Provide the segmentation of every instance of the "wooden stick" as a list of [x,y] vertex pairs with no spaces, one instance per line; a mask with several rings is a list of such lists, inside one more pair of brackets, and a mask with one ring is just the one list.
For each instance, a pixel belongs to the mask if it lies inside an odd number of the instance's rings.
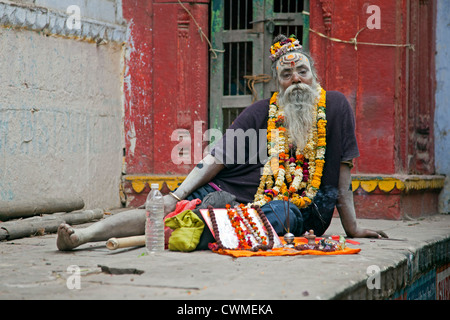
[[288,215],[288,224],[287,222],[288,226],[288,233],[290,233],[290,202],[288,199],[287,203],[288,201],[287,205]]
[[60,212],[70,212],[82,209],[85,205],[84,200],[75,196],[73,197],[48,198],[44,197],[25,199],[10,201],[0,201],[0,220],[3,221],[39,215],[44,214],[48,214]]
[[106,246],[107,248],[111,250],[115,250],[121,248],[137,246],[145,246],[145,236],[143,235],[141,236],[136,236],[121,238],[111,238],[107,241]]
[[288,232],[288,231],[283,223],[276,213],[272,206],[271,205],[269,201],[268,203],[271,209],[275,215],[276,217],[279,221],[285,231]]
[[287,209],[288,207],[287,215],[286,214],[286,205],[284,201],[283,204],[285,212],[285,217],[287,216],[287,232],[290,233],[290,226],[289,211],[289,202],[288,200]]
[[0,223],[0,240],[11,240],[36,235],[41,235],[45,233],[55,233],[61,223],[67,223],[71,225],[86,223],[103,218],[103,209],[95,209],[93,210],[86,210],[60,214],[56,213],[39,217],[34,217]]

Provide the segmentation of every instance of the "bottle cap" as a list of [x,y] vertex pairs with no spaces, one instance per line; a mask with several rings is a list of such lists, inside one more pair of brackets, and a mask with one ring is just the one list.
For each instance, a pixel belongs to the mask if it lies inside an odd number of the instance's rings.
[[151,186],[152,189],[156,189],[154,188],[159,189],[159,184],[157,183],[152,183]]

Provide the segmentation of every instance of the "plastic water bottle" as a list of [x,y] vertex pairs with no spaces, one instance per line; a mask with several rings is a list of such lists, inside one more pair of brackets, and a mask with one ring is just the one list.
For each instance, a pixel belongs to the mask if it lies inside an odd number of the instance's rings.
[[149,253],[156,252],[163,252],[165,247],[164,240],[165,235],[164,228],[164,206],[163,197],[159,189],[159,185],[156,183],[151,183],[151,190],[147,198],[145,206],[146,210],[146,221],[145,232],[146,248]]

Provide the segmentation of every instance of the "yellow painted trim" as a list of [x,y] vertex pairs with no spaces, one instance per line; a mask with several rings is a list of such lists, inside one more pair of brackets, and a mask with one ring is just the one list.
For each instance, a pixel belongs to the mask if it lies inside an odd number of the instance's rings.
[[425,176],[415,175],[407,175],[399,176],[399,178],[392,176],[364,176],[354,175],[352,178],[352,190],[355,191],[360,188],[367,192],[372,192],[377,188],[382,191],[388,193],[396,189],[404,192],[408,192],[412,190],[427,190],[442,189],[444,186],[445,176],[437,175],[429,175]]
[[177,188],[179,184],[187,177],[185,176],[164,176],[156,175],[152,176],[142,175],[129,175],[124,177],[125,181],[130,181],[133,190],[137,193],[141,193],[144,189],[147,184],[150,188],[151,183],[158,183],[161,187],[164,182],[166,182],[169,189],[173,190]]
[[405,183],[403,181],[399,180],[397,180],[396,183],[396,188],[400,190],[405,190],[406,186],[405,188]]
[[425,180],[417,178],[415,178],[407,181],[405,181],[405,188],[407,191],[412,190],[435,189],[442,189],[444,186],[444,179]]
[[379,181],[378,184],[379,189],[385,192],[389,192],[393,190],[395,187],[397,182],[394,180],[389,180],[385,181]]
[[[382,191],[388,193],[396,189],[404,192],[408,192],[412,190],[421,190],[442,189],[444,186],[445,177],[440,175],[428,176],[416,176],[408,175],[398,178],[391,176],[374,176],[352,175],[352,190],[353,192],[360,188],[369,193],[373,192],[377,187]],[[136,193],[141,193],[147,184],[149,186],[153,183],[158,183],[161,187],[164,181],[167,183],[168,187],[172,190],[176,189],[181,182],[183,182],[186,176],[164,176],[156,175],[152,176],[148,175],[129,175],[124,177],[126,181],[130,181],[133,189]]]
[[146,182],[145,180],[134,180],[130,183],[132,183],[132,187],[135,192],[140,193],[145,188]]
[[373,192],[376,188],[378,184],[378,182],[373,180],[368,180],[370,181],[361,181],[360,184],[361,188],[367,192]]

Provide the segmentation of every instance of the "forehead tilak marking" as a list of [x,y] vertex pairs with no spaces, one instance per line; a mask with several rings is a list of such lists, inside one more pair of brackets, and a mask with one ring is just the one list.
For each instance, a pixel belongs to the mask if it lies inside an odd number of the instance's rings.
[[299,61],[301,61],[303,60],[303,56],[301,54],[297,53],[290,53],[292,54],[283,55],[280,59],[279,61],[282,66],[286,65],[293,66]]

